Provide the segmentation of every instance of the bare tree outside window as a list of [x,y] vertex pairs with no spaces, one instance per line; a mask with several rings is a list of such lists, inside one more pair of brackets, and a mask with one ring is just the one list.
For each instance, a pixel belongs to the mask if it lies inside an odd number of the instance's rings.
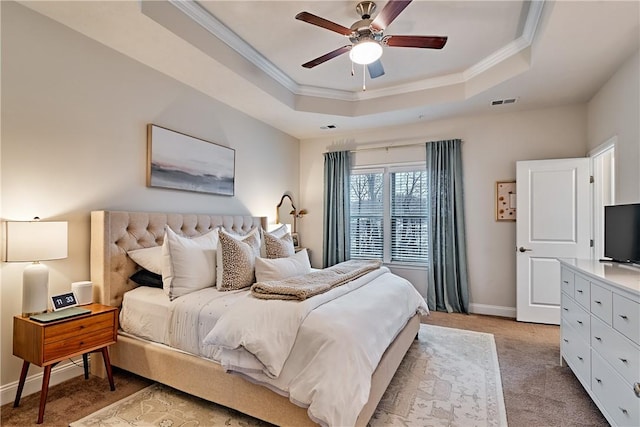
[[[351,235],[351,258],[378,259],[394,262],[410,262],[424,263],[427,259],[426,220],[426,171],[423,169],[395,171],[387,169],[383,172],[365,172],[352,174],[350,183]],[[390,230],[391,242],[386,246],[384,241],[385,228]],[[385,180],[389,180],[390,194],[384,194]],[[389,206],[390,217],[385,217],[385,204]],[[385,247],[390,248],[390,253],[385,256]]]

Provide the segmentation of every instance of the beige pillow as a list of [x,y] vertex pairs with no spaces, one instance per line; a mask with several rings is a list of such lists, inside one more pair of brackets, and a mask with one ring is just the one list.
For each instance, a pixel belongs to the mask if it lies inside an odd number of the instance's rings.
[[241,289],[252,285],[255,281],[255,259],[259,257],[260,249],[260,243],[259,232],[257,229],[244,236],[231,235],[222,229],[219,234],[219,241],[217,251],[217,277],[216,284],[218,289],[222,291]]
[[216,252],[218,241],[219,230],[215,229],[201,236],[191,239],[176,234],[170,227],[166,227],[165,235],[162,250],[163,263],[162,267],[163,289],[171,300],[194,291],[215,285],[216,277]]
[[286,258],[269,259],[261,258],[256,258],[255,267],[256,282],[262,282],[280,280],[290,277],[300,276],[309,273],[311,270],[308,254],[306,248],[291,256]]
[[276,237],[271,233],[265,232],[263,236],[265,249],[265,257],[270,259],[279,258],[283,258],[291,256],[295,254],[292,236],[288,232],[281,237]]

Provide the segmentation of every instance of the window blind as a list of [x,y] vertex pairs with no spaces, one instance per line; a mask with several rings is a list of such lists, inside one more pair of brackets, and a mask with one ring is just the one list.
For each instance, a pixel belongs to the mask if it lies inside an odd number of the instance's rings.
[[384,244],[383,231],[384,216],[383,179],[383,173],[352,173],[350,180],[350,230],[351,259],[383,259],[383,248]]

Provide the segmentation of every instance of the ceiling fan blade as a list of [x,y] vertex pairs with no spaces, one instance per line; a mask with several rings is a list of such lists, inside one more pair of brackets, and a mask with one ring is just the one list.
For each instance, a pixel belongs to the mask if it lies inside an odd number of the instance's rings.
[[376,61],[372,63],[367,65],[367,68],[371,79],[374,79],[381,76],[385,74],[385,72],[382,64],[380,60],[376,60]]
[[442,49],[446,43],[448,38],[445,36],[400,36],[394,35],[387,37],[386,42],[387,46],[394,47],[428,48],[437,49]]
[[312,68],[325,62],[347,52],[351,49],[352,45],[346,45],[319,57],[312,60],[302,65],[305,68]]
[[388,2],[382,10],[371,23],[371,26],[378,31],[383,30],[411,3],[411,0],[389,0]]
[[343,35],[348,36],[353,32],[348,28],[328,20],[317,16],[307,12],[300,12],[294,17],[297,19],[338,33]]

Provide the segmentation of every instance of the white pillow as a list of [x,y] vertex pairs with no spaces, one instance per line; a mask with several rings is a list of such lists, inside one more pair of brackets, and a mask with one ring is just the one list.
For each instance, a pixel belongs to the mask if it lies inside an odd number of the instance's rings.
[[163,267],[162,265],[163,289],[171,300],[194,291],[215,285],[216,275],[216,253],[219,237],[219,232],[217,228],[201,236],[191,239],[179,236],[170,227],[166,227],[165,237],[162,248]]
[[255,259],[259,257],[260,249],[260,238],[259,229],[257,227],[244,236],[236,235],[220,230],[216,256],[217,258],[217,271],[216,286],[218,290],[232,290],[239,289],[250,286],[254,283],[255,275],[254,269],[255,263]]
[[255,268],[256,282],[260,282],[280,280],[290,277],[300,276],[309,273],[311,270],[307,249],[303,249],[291,256],[286,258],[277,258],[273,259],[257,258],[255,262]]
[[286,224],[282,224],[281,226],[269,232],[269,233],[275,237],[276,237],[280,238],[289,233],[288,229]]
[[162,245],[153,247],[138,249],[126,252],[129,257],[140,266],[149,271],[158,274],[162,274]]

